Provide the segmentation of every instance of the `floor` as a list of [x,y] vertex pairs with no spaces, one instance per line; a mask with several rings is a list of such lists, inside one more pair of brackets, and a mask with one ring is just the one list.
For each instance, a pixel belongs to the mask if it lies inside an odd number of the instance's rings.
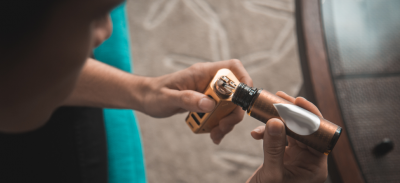
[[[129,0],[127,5],[131,36],[135,74],[152,77],[171,73],[188,67],[196,62],[211,62],[235,58],[240,59],[253,79],[255,87],[262,88],[272,92],[281,90],[291,95],[296,95],[301,87],[302,79],[297,50],[294,17],[294,0],[220,0],[216,1],[208,0]],[[227,135],[220,145],[214,145],[207,134],[199,135],[193,134],[184,121],[187,114],[176,115],[168,118],[158,119],[152,118],[138,112],[138,117],[142,134],[146,161],[148,181],[153,182],[195,183],[206,182],[219,182],[242,183],[246,181],[262,162],[263,158],[261,141],[253,140],[250,135],[251,129],[263,124],[248,116]]]

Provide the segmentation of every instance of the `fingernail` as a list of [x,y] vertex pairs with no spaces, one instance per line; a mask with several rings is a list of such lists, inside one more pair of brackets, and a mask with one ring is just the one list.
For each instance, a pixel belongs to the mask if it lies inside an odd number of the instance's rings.
[[215,102],[211,99],[207,97],[202,98],[199,102],[199,107],[206,112],[210,112],[214,109],[215,105]]
[[262,131],[258,128],[257,128],[252,131],[259,133]]
[[214,143],[218,145],[220,144],[221,140],[213,140]]
[[272,120],[268,122],[267,125],[268,134],[271,136],[280,136],[282,134],[283,128],[282,122],[276,120]]

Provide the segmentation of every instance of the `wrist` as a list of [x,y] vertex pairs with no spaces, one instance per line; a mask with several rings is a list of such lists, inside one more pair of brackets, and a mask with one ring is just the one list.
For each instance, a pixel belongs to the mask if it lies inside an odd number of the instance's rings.
[[135,84],[131,84],[130,87],[130,92],[131,96],[129,101],[130,105],[130,108],[136,110],[143,112],[145,112],[146,106],[145,108],[147,101],[146,103],[148,97],[154,90],[152,85],[154,78],[134,75],[130,78],[130,80],[135,82]]

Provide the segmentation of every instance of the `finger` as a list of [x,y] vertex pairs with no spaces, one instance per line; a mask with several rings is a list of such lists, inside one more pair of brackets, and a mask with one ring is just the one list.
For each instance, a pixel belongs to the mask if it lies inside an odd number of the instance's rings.
[[212,139],[214,143],[217,142],[216,144],[219,144],[223,137],[233,129],[236,124],[240,122],[243,118],[244,114],[244,111],[239,107],[237,107],[227,116],[220,120],[219,125],[213,128],[219,128],[219,130],[216,130],[212,129],[210,136]]
[[295,98],[289,95],[282,91],[279,91],[275,94],[278,96],[290,102],[294,103],[295,99]]
[[319,156],[325,156],[324,154],[310,147],[299,141],[296,141],[296,143],[299,147],[303,149],[307,149],[308,151],[314,155]]
[[222,133],[221,129],[217,126],[218,127],[214,127],[211,131],[210,134],[210,138],[212,139],[214,143],[218,145],[218,143],[219,145],[221,141],[225,134],[223,133]]
[[289,146],[293,146],[297,145],[297,141],[293,138],[289,136],[287,136],[288,142],[289,142]]
[[183,109],[195,112],[206,112],[204,113],[211,112],[215,107],[215,101],[211,99],[207,96],[201,93],[195,91],[189,90],[182,90],[182,91],[170,89],[166,89],[165,93],[168,98],[167,101],[176,106],[176,107],[183,108]]
[[225,134],[230,132],[236,124],[243,120],[244,115],[244,111],[239,107],[236,107],[229,115],[220,120],[219,125],[219,127],[224,134],[225,132]]
[[286,144],[286,134],[284,125],[282,121],[278,119],[274,118],[268,120],[264,134],[264,140],[263,144],[264,148],[264,163],[266,171],[271,173],[275,173],[279,175],[278,173],[281,173],[283,169],[283,158],[285,150]]
[[308,146],[307,145],[307,149],[310,150],[308,151],[317,156],[321,156],[325,157],[325,154],[322,153]]
[[243,65],[239,60],[235,59],[234,59],[229,60],[216,62],[202,63],[202,65],[197,65],[193,67],[197,67],[201,68],[201,72],[194,72],[197,73],[204,73],[204,71],[207,78],[204,78],[204,74],[203,74],[195,79],[199,81],[206,80],[208,81],[212,79],[219,69],[226,68],[232,71],[239,81],[244,83],[249,86],[253,87],[253,82],[247,71],[245,69]]
[[299,106],[321,117],[322,117],[322,115],[318,109],[315,105],[304,98],[302,97],[297,97],[294,103],[294,104]]
[[265,126],[260,126],[256,128],[252,131],[251,130],[251,135],[254,139],[259,140],[264,138]]
[[179,108],[177,111],[177,113],[183,113],[187,112],[187,110],[182,108]]
[[[304,98],[302,97],[297,97],[294,103],[294,104],[299,106],[321,117],[323,117],[322,115],[316,106]],[[298,141],[296,142],[298,146],[304,149],[308,149],[312,154],[320,156],[322,154],[314,149]]]

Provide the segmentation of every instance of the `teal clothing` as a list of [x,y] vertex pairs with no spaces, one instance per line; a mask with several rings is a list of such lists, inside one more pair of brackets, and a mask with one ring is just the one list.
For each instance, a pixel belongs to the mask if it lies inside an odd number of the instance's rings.
[[[109,183],[145,183],[146,179],[144,158],[139,127],[134,111],[130,110],[112,109],[104,109],[104,118],[106,131],[108,154],[108,161]],[[128,25],[127,23],[125,3],[124,4],[114,9],[111,13],[111,17],[113,24],[113,31],[111,37],[94,50],[94,57],[98,60],[115,67],[128,72],[132,72],[131,58],[130,49]]]

